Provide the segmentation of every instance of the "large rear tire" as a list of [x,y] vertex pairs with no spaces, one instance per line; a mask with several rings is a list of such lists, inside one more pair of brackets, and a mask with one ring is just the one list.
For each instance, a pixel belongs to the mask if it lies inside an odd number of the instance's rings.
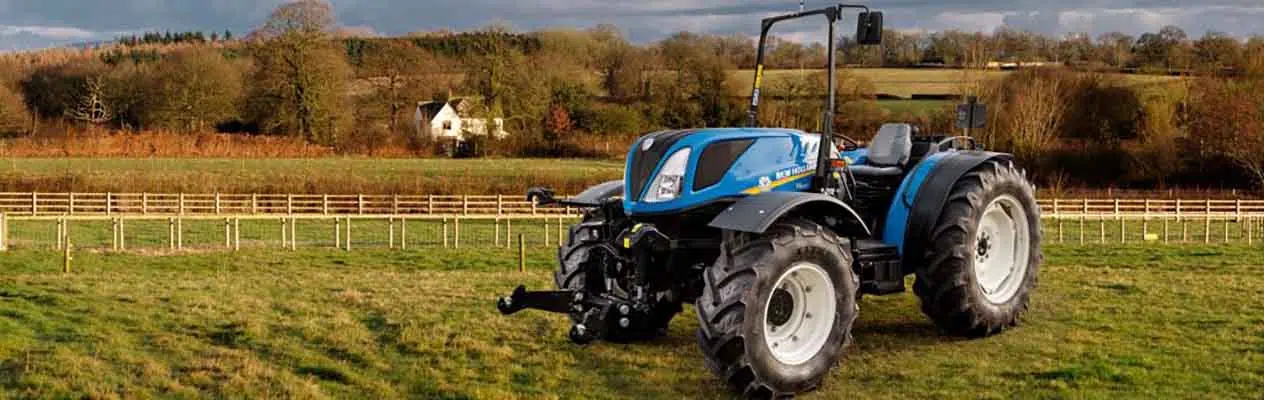
[[1038,272],[1042,261],[1041,246],[1040,211],[1034,196],[1034,188],[1012,164],[992,161],[984,164],[971,171],[955,184],[933,232],[931,252],[926,256],[928,263],[917,269],[914,291],[920,297],[922,310],[945,334],[968,337],[982,337],[995,334],[1018,324],[1022,314],[1027,311],[1032,289],[1036,286]]
[[838,362],[851,339],[851,328],[859,312],[856,296],[859,283],[853,271],[849,244],[824,227],[806,220],[794,220],[777,224],[763,235],[726,232],[721,255],[715,264],[704,271],[705,287],[696,304],[700,324],[698,338],[707,366],[735,391],[749,398],[780,398],[815,389]]

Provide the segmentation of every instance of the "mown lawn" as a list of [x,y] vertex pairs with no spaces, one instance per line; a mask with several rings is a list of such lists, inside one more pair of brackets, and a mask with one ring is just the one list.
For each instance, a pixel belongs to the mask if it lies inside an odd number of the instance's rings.
[[[492,300],[521,282],[546,288],[552,262],[549,250],[530,252],[528,274],[513,272],[517,254],[506,250],[428,250],[421,252],[311,250],[282,255],[264,249],[239,253],[198,253],[148,257],[84,252],[76,255],[73,274],[62,275],[59,254],[29,250],[0,255],[0,398],[724,398],[728,395],[703,366],[692,335],[696,325],[691,311],[678,318],[668,339],[635,346],[600,344],[580,348],[566,341],[566,317],[533,313],[503,318],[494,311]],[[918,311],[912,294],[865,299],[855,334],[857,343],[824,387],[806,398],[1258,398],[1264,377],[1264,250],[1244,247],[1125,247],[1051,247],[1033,308],[1024,327],[990,339],[964,340],[942,337]]]

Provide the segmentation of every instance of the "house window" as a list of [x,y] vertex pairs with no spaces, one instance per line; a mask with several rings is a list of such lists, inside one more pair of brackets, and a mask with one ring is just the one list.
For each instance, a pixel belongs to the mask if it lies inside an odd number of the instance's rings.
[[451,131],[452,129],[452,121],[448,120],[443,122],[443,129],[446,131]]

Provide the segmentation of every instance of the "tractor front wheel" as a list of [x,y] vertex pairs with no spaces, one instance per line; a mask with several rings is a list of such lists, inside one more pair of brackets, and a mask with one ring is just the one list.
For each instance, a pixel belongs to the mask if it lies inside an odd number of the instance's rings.
[[1031,290],[1035,287],[1042,258],[1041,249],[1040,211],[1035,200],[1033,187],[1012,164],[992,161],[979,166],[956,183],[936,225],[927,264],[916,271],[915,293],[920,297],[922,310],[947,334],[968,337],[982,337],[992,335],[1017,324],[1022,313],[1027,310]]
[[856,296],[859,283],[851,268],[852,260],[848,243],[826,228],[804,219],[778,223],[763,235],[726,232],[721,257],[704,272],[705,287],[696,304],[700,325],[698,339],[708,367],[736,391],[749,398],[779,398],[815,389],[837,363],[851,339],[851,328],[859,312]]

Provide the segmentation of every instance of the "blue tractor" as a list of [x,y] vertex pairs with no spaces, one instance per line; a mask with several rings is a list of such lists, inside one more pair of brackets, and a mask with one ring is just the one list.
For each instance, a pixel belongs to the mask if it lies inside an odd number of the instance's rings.
[[860,6],[843,5],[764,19],[748,127],[662,131],[641,137],[628,153],[625,179],[598,185],[568,200],[557,200],[548,189],[532,189],[527,198],[542,204],[557,204],[586,209],[582,222],[569,228],[569,243],[560,249],[555,291],[531,292],[522,287],[497,302],[504,315],[531,308],[570,315],[570,340],[582,344],[600,340],[629,343],[665,335],[669,323],[685,304],[694,304],[699,321],[697,338],[708,367],[732,389],[747,397],[786,397],[816,388],[852,341],[851,328],[858,315],[860,296],[903,293],[907,276],[915,275],[913,289],[925,314],[946,334],[968,337],[990,336],[1016,325],[1026,309],[1042,258],[1040,217],[1032,186],[1008,154],[983,151],[967,137],[921,137],[907,124],[885,124],[866,148],[833,132],[835,51],[829,51],[829,98],[824,117],[824,134],[757,127],[765,43],[770,29],[779,21],[823,15],[829,23],[829,49],[833,50],[836,25],[847,8],[862,8],[857,40],[861,44],[881,43],[882,14]]

